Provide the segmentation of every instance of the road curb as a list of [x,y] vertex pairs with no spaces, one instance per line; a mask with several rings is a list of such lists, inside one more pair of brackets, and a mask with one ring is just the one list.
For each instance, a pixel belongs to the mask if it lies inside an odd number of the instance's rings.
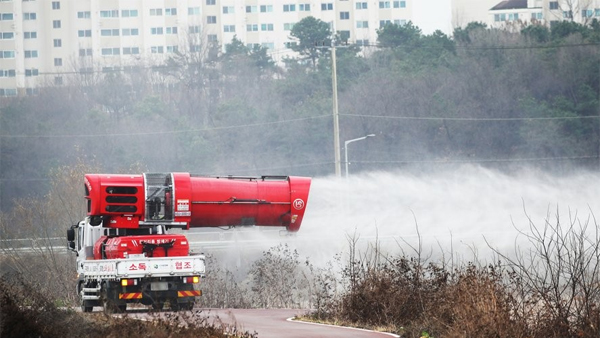
[[286,319],[286,321],[293,322],[308,324],[333,327],[348,329],[351,330],[356,330],[360,331],[378,333],[386,335],[393,337],[399,338],[400,336],[396,334],[385,332],[371,330],[359,328],[350,327],[335,325],[310,322],[307,321],[295,320],[294,317],[291,317]]

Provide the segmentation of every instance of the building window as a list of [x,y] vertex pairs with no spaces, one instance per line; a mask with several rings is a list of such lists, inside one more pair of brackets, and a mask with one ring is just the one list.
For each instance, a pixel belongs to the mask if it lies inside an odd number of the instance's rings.
[[166,8],[165,11],[165,15],[168,16],[176,16],[177,14],[177,8]]
[[37,16],[35,12],[31,12],[33,13],[23,13],[23,20],[36,20]]
[[295,4],[286,4],[284,5],[283,6],[283,11],[286,12],[294,12],[296,9]]
[[232,6],[223,6],[223,14],[233,14],[234,12],[234,7]]
[[80,19],[90,19],[91,17],[91,12],[89,11],[79,11],[81,12],[77,12],[77,18]]
[[17,96],[17,89],[9,88],[4,88],[0,89],[0,96]]
[[235,32],[235,25],[224,25],[224,32],[228,32],[230,33]]
[[214,5],[216,4],[216,0],[206,0],[206,5]]
[[139,34],[139,29],[135,28],[126,28],[122,29],[122,35],[125,36],[138,36]]
[[92,56],[92,50],[91,48],[89,49],[79,49],[79,56],[82,57],[88,56]]
[[368,28],[368,21],[357,21],[356,24],[356,28]]
[[273,6],[271,5],[261,5],[260,8],[260,12],[264,13],[268,12],[272,12],[273,10]]
[[54,47],[61,47],[62,45],[62,40],[60,39],[54,39],[53,42]]
[[299,7],[299,11],[310,11],[310,4],[300,4]]
[[34,32],[24,32],[24,39],[36,39],[37,37],[37,32],[33,31]]
[[585,18],[589,18],[593,17],[594,12],[592,11],[594,10],[589,9],[586,9],[582,10],[582,17]]
[[30,95],[35,95],[39,94],[39,89],[37,88],[26,88],[26,94],[32,96]]
[[394,20],[394,24],[399,26],[403,26],[406,25],[407,21],[404,19],[400,20]]
[[284,44],[285,48],[290,49],[296,46],[297,46],[297,42],[284,42]]
[[119,36],[119,29],[102,29],[101,32],[101,36]]
[[510,13],[508,16],[509,21],[515,21],[519,19],[518,14],[519,13]]
[[193,52],[200,52],[201,50],[201,46],[197,44],[190,44],[190,51]]
[[256,24],[248,24],[247,27],[247,31],[249,32],[258,31],[258,25]]
[[176,53],[178,50],[178,46],[167,46],[166,50],[168,54],[169,53]]
[[543,18],[543,13],[541,12],[537,12],[539,13],[532,13],[531,18],[533,20],[542,20]]
[[393,1],[393,7],[396,8],[406,8],[406,1],[401,1],[395,0],[397,1]]
[[266,42],[268,43],[261,43],[261,47],[266,48],[272,50],[274,49],[274,43],[270,43]]
[[217,17],[215,16],[207,16],[207,24],[216,24],[217,22]]
[[333,10],[333,3],[322,3],[321,6],[321,10],[324,11],[329,10]]
[[54,58],[54,66],[61,66],[63,65],[62,58]]
[[[38,51],[36,50],[25,50],[24,53],[24,57],[27,58],[37,58],[38,56]],[[13,53],[13,58],[14,56],[14,51]]]
[[200,26],[189,26],[189,33],[193,33],[197,34],[200,33]]
[[257,13],[258,11],[258,7],[256,6],[246,6],[246,13]]
[[118,18],[119,16],[119,11],[117,10],[102,10],[104,11],[100,11],[100,17],[103,18]]
[[15,52],[13,51],[0,51],[0,58],[5,59],[11,59],[15,57]]
[[25,69],[25,76],[28,77],[38,76],[39,74],[39,73],[38,69]]
[[357,2],[356,5],[355,4],[357,10],[366,9],[368,8],[368,3],[366,2]]
[[273,31],[274,27],[273,24],[261,24],[261,31]]
[[178,27],[174,26],[172,27],[166,27],[166,34],[177,34],[178,32]]
[[91,30],[78,30],[78,36],[81,37],[91,37]]
[[380,20],[379,25],[380,28],[384,28],[387,25],[393,23],[389,20]]
[[188,15],[199,15],[200,13],[200,7],[192,7],[188,8]]
[[121,16],[124,17],[137,17],[138,15],[138,10],[134,9],[130,10],[121,10]]
[[120,48],[103,48],[101,49],[101,53],[103,56],[114,55],[120,55]]
[[549,4],[549,9],[551,10],[555,10],[559,9],[558,2],[559,1],[550,1]]
[[284,31],[291,31],[294,25],[294,23],[284,23]]
[[348,20],[350,16],[349,12],[340,12],[340,20]]
[[0,39],[5,40],[10,40],[14,39],[14,32],[2,32],[0,35]]
[[53,20],[53,28],[58,29],[56,28],[61,28],[61,21],[59,20]]
[[208,42],[215,42],[219,41],[217,39],[217,35],[215,34],[208,34],[207,37]]
[[52,9],[55,10],[59,10],[60,8],[60,2],[58,1],[53,1],[52,4]]
[[571,19],[573,18],[573,14],[572,11],[563,11],[563,18],[567,19]]
[[123,47],[123,55],[136,55],[140,54],[140,52],[139,47]]
[[380,1],[379,4],[379,8],[382,9],[386,8],[390,8],[390,2],[388,1]]
[[350,38],[350,31],[345,30],[341,30],[343,31],[340,31],[340,37],[342,41],[348,41]]
[[0,70],[0,77],[14,77],[16,76],[16,72],[13,68],[12,70]]
[[162,8],[154,8],[149,10],[150,16],[162,16],[163,13],[161,12],[163,11]]
[[494,15],[494,19],[496,22],[505,21],[506,21],[506,14],[504,13],[500,14],[496,14]]
[[151,30],[151,34],[154,35],[162,35],[163,33],[163,27],[152,27]]
[[164,52],[164,47],[162,46],[152,46],[151,49],[151,53],[156,54],[163,54]]
[[0,21],[8,21],[13,20],[13,13],[0,13]]

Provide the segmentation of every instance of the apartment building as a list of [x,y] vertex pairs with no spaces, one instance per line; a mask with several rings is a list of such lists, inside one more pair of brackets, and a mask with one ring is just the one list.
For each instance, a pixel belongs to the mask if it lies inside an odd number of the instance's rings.
[[600,20],[600,0],[506,0],[498,3],[489,10],[488,21],[491,27],[503,28],[513,26],[519,30],[524,25],[534,23],[548,25],[564,20],[571,20],[576,22],[585,24],[595,18]]
[[197,53],[208,43],[228,44],[234,36],[249,46],[259,45],[267,47],[272,57],[277,61],[293,52],[288,48],[294,41],[288,36],[295,23],[308,16],[313,16],[328,23],[346,39],[361,45],[376,43],[376,30],[387,23],[403,24],[411,20],[411,0],[185,0],[0,0],[0,96],[11,96],[36,93],[37,88],[49,85],[64,85],[68,74],[81,72],[117,70],[132,66],[160,64],[175,51]]

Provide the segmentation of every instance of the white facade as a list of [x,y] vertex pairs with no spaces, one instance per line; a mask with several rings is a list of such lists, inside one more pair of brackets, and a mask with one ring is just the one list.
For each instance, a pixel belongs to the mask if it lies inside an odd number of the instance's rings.
[[[552,25],[553,23],[565,20],[572,20],[576,22],[584,24],[588,23],[595,18],[600,20],[600,0],[510,0],[500,2],[489,11],[488,22],[490,27],[503,28],[512,25],[516,28],[521,28],[531,23],[546,25]],[[519,6],[510,6],[511,3],[517,3],[522,2]]]
[[134,65],[157,65],[175,51],[198,51],[205,42],[216,41],[224,47],[235,36],[249,46],[257,44],[268,47],[272,58],[277,61],[291,53],[289,33],[295,23],[308,16],[312,16],[331,24],[336,31],[342,31],[349,41],[364,45],[376,43],[376,30],[388,22],[402,24],[412,20],[412,0],[285,0],[281,2],[272,0],[16,0],[0,0],[0,96],[12,96],[22,92],[31,93],[39,86],[63,84],[63,75],[78,72],[118,69]]

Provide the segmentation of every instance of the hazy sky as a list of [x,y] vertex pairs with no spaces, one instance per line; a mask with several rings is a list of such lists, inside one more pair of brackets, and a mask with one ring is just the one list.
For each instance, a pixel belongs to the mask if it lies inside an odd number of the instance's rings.
[[413,15],[415,23],[422,30],[424,34],[430,34],[439,29],[448,35],[452,32],[451,17],[451,0],[415,0],[413,6]]

